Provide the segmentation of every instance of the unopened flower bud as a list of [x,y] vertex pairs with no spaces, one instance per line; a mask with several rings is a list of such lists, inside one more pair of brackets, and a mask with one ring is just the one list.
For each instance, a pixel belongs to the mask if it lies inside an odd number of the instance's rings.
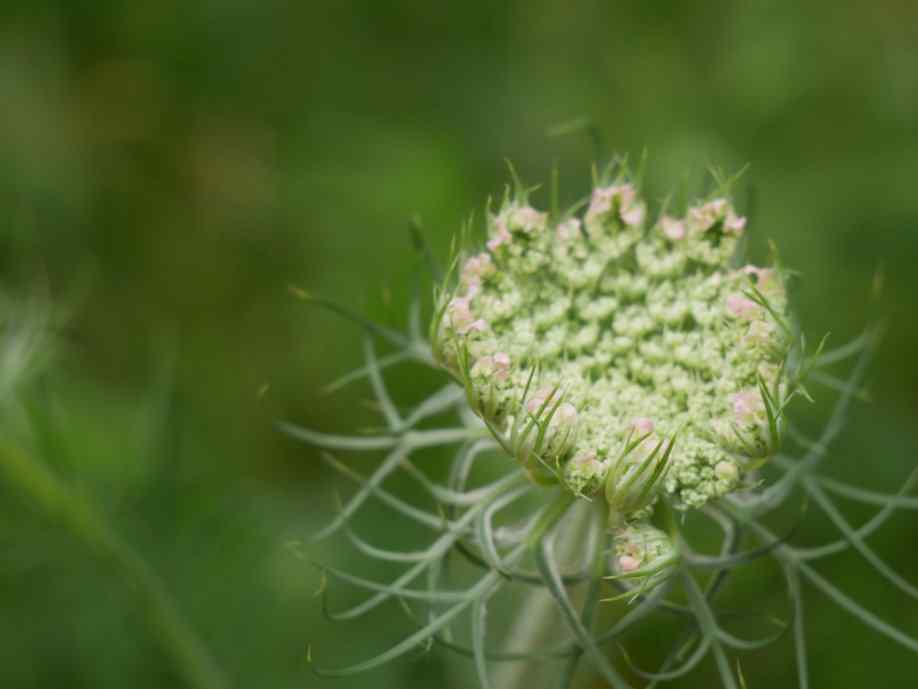
[[746,320],[751,320],[759,316],[761,309],[757,303],[739,294],[729,294],[725,301],[727,310],[734,316]]
[[494,377],[498,380],[505,380],[508,378],[511,361],[510,357],[506,353],[498,352],[492,356],[494,372]]
[[599,460],[595,451],[591,450],[579,450],[568,462],[565,468],[565,483],[576,493],[582,493],[590,486],[602,480],[605,470],[603,463]]
[[546,223],[546,214],[537,211],[528,205],[514,210],[511,216],[512,225],[524,232],[530,234],[544,228]]
[[640,567],[641,561],[637,558],[630,555],[623,555],[618,558],[618,567],[621,572],[628,573],[635,571]]
[[491,274],[495,270],[490,256],[486,253],[481,253],[467,259],[463,267],[462,274],[462,281],[469,286],[473,286],[477,289],[482,279]]
[[631,426],[638,435],[645,435],[653,432],[654,428],[654,424],[652,420],[646,417],[637,417],[631,421]]
[[754,389],[747,389],[735,394],[731,397],[731,401],[733,412],[737,422],[744,424],[750,424],[761,420],[764,416],[765,407],[760,392]]
[[724,222],[724,232],[737,235],[742,234],[742,233],[746,225],[746,218],[741,216],[736,216],[731,210],[728,214]]
[[553,403],[554,397],[557,393],[557,389],[547,387],[539,390],[532,395],[526,404],[527,410],[532,414],[537,414],[542,407],[549,408]]
[[689,219],[694,230],[701,232],[705,232],[713,227],[723,217],[727,207],[727,202],[723,199],[715,199],[701,206],[693,208],[689,210]]
[[456,297],[450,301],[447,307],[447,311],[452,327],[459,332],[465,332],[474,320],[474,318],[469,307],[469,298],[465,297]]
[[648,583],[652,586],[662,581],[672,573],[678,561],[677,550],[665,532],[644,521],[627,524],[613,529],[614,547],[616,558],[616,569],[622,574],[633,575],[638,574],[648,578]]
[[685,224],[680,220],[675,219],[664,215],[661,222],[662,231],[667,238],[673,241],[677,241],[683,239],[686,234]]
[[577,410],[571,403],[562,403],[559,407],[556,413],[556,417],[559,423],[566,424],[573,423],[577,417]]
[[612,201],[617,191],[617,187],[613,186],[607,187],[598,187],[593,190],[590,205],[587,211],[587,220],[610,210],[612,205]]
[[638,226],[643,222],[645,215],[646,209],[643,204],[634,204],[629,207],[622,209],[621,214],[622,221],[629,226]]
[[581,224],[579,219],[571,218],[559,224],[556,230],[556,233],[559,240],[564,241],[568,241],[577,238],[580,234],[580,230]]
[[727,461],[719,461],[714,468],[714,473],[719,479],[733,483],[738,478],[738,468],[735,463]]

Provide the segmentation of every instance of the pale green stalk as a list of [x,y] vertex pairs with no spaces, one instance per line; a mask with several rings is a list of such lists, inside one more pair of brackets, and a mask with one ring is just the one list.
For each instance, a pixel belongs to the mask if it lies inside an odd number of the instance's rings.
[[[555,600],[540,587],[532,587],[527,593],[519,608],[520,611],[506,637],[514,647],[523,650],[538,648],[553,625],[557,623],[558,611]],[[532,679],[532,672],[537,666],[530,663],[502,663],[495,675],[494,686],[498,689],[517,689],[527,686],[527,682]],[[585,533],[590,519],[595,517],[595,512],[588,503],[581,501],[574,507],[570,523],[567,527],[567,532],[572,535]],[[576,537],[558,539],[559,559],[563,562],[570,562],[579,556],[583,541]]]

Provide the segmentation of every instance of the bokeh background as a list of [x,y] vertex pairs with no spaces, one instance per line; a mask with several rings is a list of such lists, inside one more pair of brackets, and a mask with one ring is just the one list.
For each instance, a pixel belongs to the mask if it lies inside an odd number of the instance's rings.
[[[740,202],[755,199],[751,252],[761,260],[772,238],[801,277],[793,291],[805,329],[840,344],[877,316],[888,317],[888,334],[872,369],[869,405],[858,405],[832,459],[839,477],[891,490],[915,467],[918,435],[918,6],[906,0],[810,2],[558,2],[280,1],[156,2],[6,0],[0,10],[0,268],[7,295],[48,296],[71,311],[57,331],[54,361],[23,394],[39,419],[40,461],[98,508],[156,571],[237,687],[470,687],[471,663],[438,650],[410,655],[365,677],[324,681],[310,674],[305,647],[332,658],[358,657],[391,642],[395,610],[353,625],[334,625],[320,615],[312,557],[377,576],[340,543],[298,546],[334,512],[336,490],[350,489],[319,464],[316,453],[281,436],[270,425],[277,417],[332,431],[375,424],[361,385],[323,396],[320,387],[361,361],[361,340],[355,327],[294,299],[290,284],[336,299],[388,324],[404,323],[402,304],[422,274],[407,231],[409,217],[419,214],[434,252],[444,259],[453,232],[509,181],[504,159],[512,160],[526,182],[545,183],[557,163],[565,200],[584,194],[595,149],[589,135],[547,137],[549,127],[586,115],[604,135],[603,153],[649,154],[649,184],[660,193],[686,182],[699,188],[708,164],[736,171],[748,162]],[[139,609],[129,584],[43,510],[0,478],[0,686],[13,688],[182,686]],[[869,631],[811,590],[807,598],[813,687],[905,686],[918,658]],[[893,590],[851,554],[834,558],[822,571],[881,616],[918,634],[918,603]],[[918,521],[913,513],[900,515],[870,543],[910,580],[918,582]],[[789,641],[742,658],[749,687],[793,686],[792,646]],[[395,375],[395,395],[406,405],[438,382],[435,373]],[[363,527],[390,545],[414,538],[379,520]],[[764,575],[741,583],[748,596],[773,595],[778,581]],[[832,529],[815,516],[802,538],[815,543],[833,538]],[[678,687],[711,686],[715,676],[707,667]],[[880,300],[870,297],[878,267],[885,283]],[[871,511],[847,505],[856,524]],[[602,686],[586,672],[581,686]],[[372,458],[348,458],[364,468]]]

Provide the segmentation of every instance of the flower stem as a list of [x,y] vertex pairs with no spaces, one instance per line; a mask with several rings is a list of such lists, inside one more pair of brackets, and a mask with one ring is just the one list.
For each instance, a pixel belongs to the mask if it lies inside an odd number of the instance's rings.
[[231,685],[202,642],[184,618],[162,581],[137,552],[119,537],[87,500],[72,491],[43,466],[18,450],[6,447],[0,449],[0,470],[4,471],[10,482],[21,490],[47,515],[53,518],[93,550],[97,557],[112,566],[128,584],[138,599],[148,623],[190,687],[198,689],[226,689]]
[[543,536],[557,524],[567,511],[576,498],[574,494],[566,490],[562,490],[555,500],[549,506],[533,527],[527,538],[527,546],[533,547],[540,542]]
[[[519,608],[526,613],[518,615],[507,636],[515,648],[530,649],[537,647],[542,637],[546,636],[556,621],[557,607],[555,601],[540,587],[533,587],[527,594]],[[518,689],[524,687],[531,678],[532,664],[527,662],[501,664],[493,685],[498,689]],[[576,497],[571,493],[564,491],[536,525],[530,538],[531,543],[538,543],[541,538],[570,508]],[[583,532],[594,512],[587,503],[575,505],[569,530],[572,534]],[[558,542],[558,557],[561,562],[566,562],[576,556],[583,541],[576,538],[567,538]]]

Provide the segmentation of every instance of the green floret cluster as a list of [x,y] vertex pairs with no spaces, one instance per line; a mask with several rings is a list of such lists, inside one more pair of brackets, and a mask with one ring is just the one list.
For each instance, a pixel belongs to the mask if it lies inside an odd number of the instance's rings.
[[641,578],[650,577],[650,581],[644,587],[653,586],[654,578],[663,579],[675,564],[678,557],[676,550],[665,532],[647,523],[635,522],[614,530],[614,560],[615,568],[620,577],[626,578],[636,572]]
[[487,248],[458,262],[454,286],[442,296],[432,329],[434,351],[441,363],[464,384],[473,408],[537,481],[562,483],[575,493],[589,496],[603,490],[611,509],[627,519],[647,509],[661,492],[678,508],[696,508],[737,488],[750,468],[774,449],[773,414],[786,392],[784,365],[789,343],[783,278],[776,267],[738,266],[735,254],[746,224],[726,198],[712,197],[687,208],[684,213],[649,219],[648,204],[626,178],[596,185],[585,213],[555,218],[530,206],[525,192],[506,198],[498,212],[489,214]]

